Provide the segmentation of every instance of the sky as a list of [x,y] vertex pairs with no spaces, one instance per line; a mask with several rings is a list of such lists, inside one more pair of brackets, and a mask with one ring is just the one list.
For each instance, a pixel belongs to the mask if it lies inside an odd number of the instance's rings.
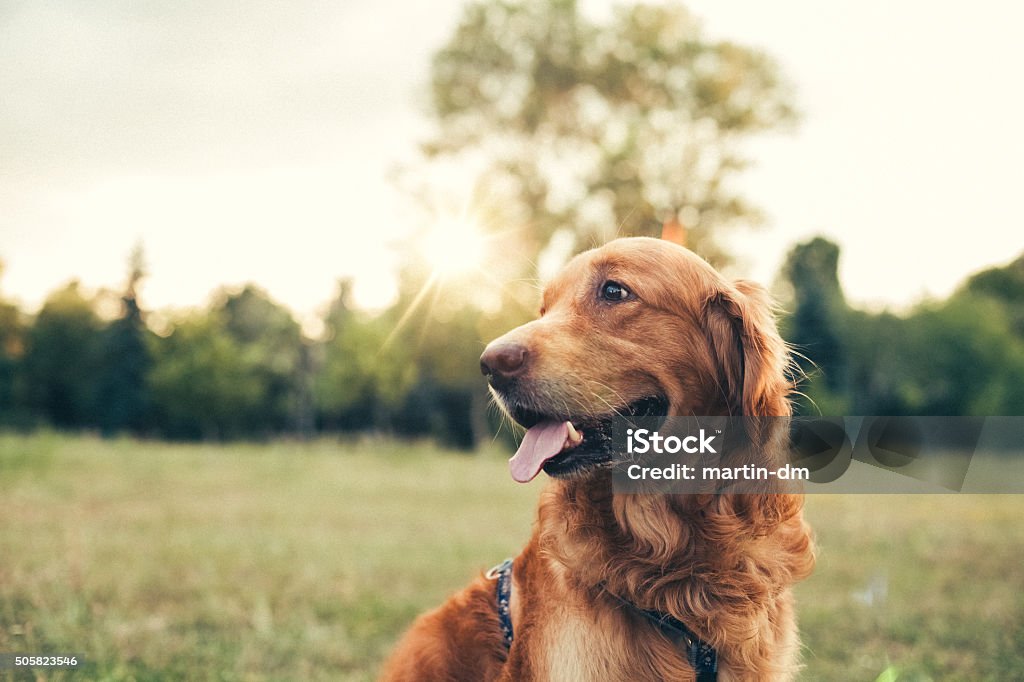
[[[384,306],[394,293],[395,248],[421,216],[391,178],[431,130],[426,112],[430,57],[454,30],[463,4],[457,0],[358,0],[284,3],[7,1],[0,5],[0,293],[34,310],[54,288],[75,277],[88,287],[121,287],[132,246],[142,243],[150,273],[141,295],[147,308],[180,308],[204,304],[215,287],[255,281],[307,320],[332,299],[338,277],[355,277],[357,301],[366,306]],[[1024,153],[1024,90],[1019,86],[1024,44],[1019,38],[1024,8],[990,0],[969,3],[781,0],[767,4],[736,0],[693,0],[686,5],[703,19],[708,35],[760,48],[773,55],[794,87],[802,121],[796,131],[759,137],[746,148],[755,165],[734,183],[768,218],[761,230],[732,234],[726,241],[737,260],[732,272],[771,284],[788,249],[796,242],[822,233],[842,246],[840,278],[850,300],[863,306],[904,308],[925,297],[945,297],[971,271],[1010,261],[1024,250],[1024,228],[1019,203]],[[598,18],[610,14],[607,0],[583,0],[584,10]]]

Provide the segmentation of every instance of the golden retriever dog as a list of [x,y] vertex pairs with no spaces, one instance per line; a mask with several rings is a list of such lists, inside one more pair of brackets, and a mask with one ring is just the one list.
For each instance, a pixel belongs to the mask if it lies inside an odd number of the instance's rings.
[[[678,494],[615,494],[611,474],[621,456],[612,445],[609,426],[614,415],[744,415],[754,417],[785,417],[791,414],[787,348],[776,330],[769,297],[761,287],[744,281],[730,283],[694,253],[666,241],[626,237],[576,256],[545,289],[538,318],[488,344],[480,365],[500,406],[528,431],[509,466],[514,479],[526,482],[543,470],[550,479],[542,494],[532,538],[510,565],[481,576],[437,609],[418,618],[400,642],[381,676],[387,680],[546,680],[555,682],[613,680],[789,680],[798,669],[799,644],[791,586],[811,573],[814,562],[812,537],[802,517],[802,495],[787,493]],[[784,447],[778,432],[751,430],[751,443],[765,451]]]

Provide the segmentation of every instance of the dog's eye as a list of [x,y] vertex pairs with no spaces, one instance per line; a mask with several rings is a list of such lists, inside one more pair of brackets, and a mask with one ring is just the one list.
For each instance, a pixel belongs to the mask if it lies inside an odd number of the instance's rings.
[[600,297],[605,300],[615,302],[623,301],[629,298],[630,294],[629,290],[617,282],[609,280],[602,284],[600,291]]

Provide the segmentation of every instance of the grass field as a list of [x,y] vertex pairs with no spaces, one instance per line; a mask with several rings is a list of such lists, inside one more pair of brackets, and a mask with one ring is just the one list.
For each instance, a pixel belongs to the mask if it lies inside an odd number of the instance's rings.
[[[99,440],[85,437],[0,435],[0,652],[83,653],[88,666],[76,674],[3,675],[17,679],[370,680],[398,634],[417,612],[434,605],[480,570],[516,552],[527,537],[540,484],[514,485],[498,453],[470,456],[387,442],[198,446]],[[808,680],[874,680],[891,665],[901,680],[1024,680],[1024,496],[964,496],[816,496],[808,500],[808,515],[817,531],[821,554],[816,574],[798,589]]]

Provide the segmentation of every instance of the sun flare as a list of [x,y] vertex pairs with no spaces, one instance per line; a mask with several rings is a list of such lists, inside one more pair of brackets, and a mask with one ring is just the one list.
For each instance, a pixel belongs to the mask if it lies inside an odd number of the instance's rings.
[[477,223],[469,217],[447,217],[439,220],[424,237],[421,248],[421,253],[434,275],[443,278],[448,278],[467,274],[483,267],[487,254],[487,237]]
[[[391,344],[399,331],[411,319],[415,312],[425,306],[430,316],[439,295],[445,288],[445,284],[452,280],[491,280],[492,276],[488,271],[489,261],[493,256],[493,235],[485,232],[480,223],[467,212],[459,216],[447,215],[440,218],[416,238],[417,257],[428,269],[427,276],[385,342],[385,347]],[[466,291],[477,292],[477,288]]]

